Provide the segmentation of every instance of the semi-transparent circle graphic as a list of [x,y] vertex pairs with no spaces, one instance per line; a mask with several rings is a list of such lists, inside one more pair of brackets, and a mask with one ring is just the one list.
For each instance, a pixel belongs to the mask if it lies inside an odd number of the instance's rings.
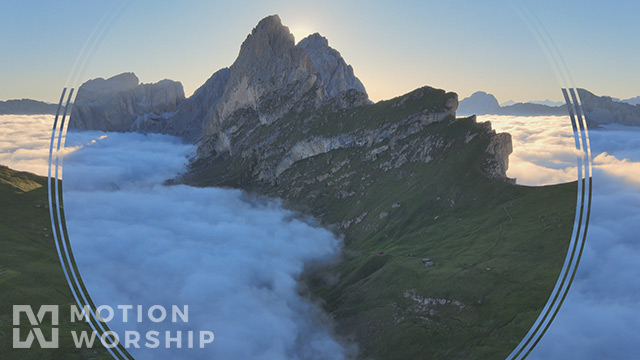
[[[588,227],[591,202],[591,157],[587,125],[579,96],[567,69],[553,40],[528,8],[516,4],[511,10],[530,31],[535,38],[552,69],[567,108],[573,134],[576,159],[577,185],[577,193],[575,217],[567,253],[563,263],[561,272],[551,294],[532,327],[506,359],[525,359],[540,340],[560,309],[562,303],[566,297],[576,273],[584,246]],[[89,306],[94,311],[96,306],[91,299],[88,289],[99,284],[85,286],[75,261],[72,249],[72,243],[66,228],[62,184],[63,159],[60,155],[65,146],[68,124],[76,94],[80,84],[87,80],[85,74],[102,42],[116,25],[118,17],[126,11],[127,4],[123,3],[112,6],[113,10],[105,15],[93,31],[77,60],[69,79],[60,96],[59,110],[55,117],[50,144],[49,169],[49,205],[51,221],[59,257],[68,283],[77,304],[81,307]],[[121,345],[107,349],[113,357],[119,359],[133,358],[128,349]],[[108,324],[103,323],[93,316],[90,322],[92,328],[100,336],[110,331]]]

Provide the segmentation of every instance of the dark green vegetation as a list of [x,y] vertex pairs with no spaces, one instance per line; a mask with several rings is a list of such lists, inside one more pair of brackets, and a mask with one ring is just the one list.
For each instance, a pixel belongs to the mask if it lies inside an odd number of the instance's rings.
[[[0,359],[110,359],[111,357],[99,343],[94,344],[94,349],[76,349],[69,331],[91,331],[90,327],[84,322],[69,323],[69,306],[75,303],[62,271],[52,235],[47,202],[47,193],[46,178],[23,172],[17,172],[0,165]],[[13,305],[31,305],[37,313],[39,306],[47,304],[60,305],[59,319],[60,349],[41,349],[35,339],[31,349],[12,349],[13,328],[12,309]],[[21,324],[21,338],[25,339],[31,327],[23,314]],[[50,316],[46,316],[42,327],[45,338],[49,339],[51,324]]]
[[[440,112],[452,94],[427,88],[420,97],[414,93],[378,104],[344,110],[325,108],[313,113],[305,112],[291,113],[272,124],[252,127],[248,135],[231,140],[246,146],[231,153],[197,161],[182,181],[199,186],[224,186],[241,188],[263,195],[282,198],[288,207],[314,216],[344,239],[345,247],[342,260],[320,270],[309,271],[303,281],[338,323],[338,333],[358,343],[361,358],[390,359],[504,359],[525,335],[545,304],[560,272],[572,231],[576,197],[576,183],[542,187],[517,186],[504,179],[490,179],[485,171],[492,158],[486,150],[494,134],[486,124],[477,124],[474,118],[456,119],[452,116],[416,129],[412,115],[427,111]],[[287,149],[305,139],[316,137],[328,138],[343,133],[356,139],[376,131],[388,131],[388,136],[368,145],[342,147],[299,160],[274,178],[264,178],[264,163],[278,164]],[[435,266],[426,268],[422,259],[427,257]]]

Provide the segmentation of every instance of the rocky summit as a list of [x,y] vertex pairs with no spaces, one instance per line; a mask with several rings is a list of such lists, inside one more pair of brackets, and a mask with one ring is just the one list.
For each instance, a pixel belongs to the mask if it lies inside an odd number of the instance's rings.
[[[166,106],[164,112],[159,112],[152,97],[141,98],[130,92],[137,84],[137,78],[131,73],[118,75],[107,80],[101,79],[90,80],[79,88],[71,124],[72,128],[120,131],[156,132],[179,136],[191,142],[200,143],[200,154],[229,151],[228,136],[239,124],[250,118],[257,118],[261,124],[268,124],[294,109],[310,102],[317,106],[351,89],[361,93],[360,99],[363,104],[368,102],[364,86],[338,52],[329,46],[328,40],[318,34],[314,34],[296,44],[293,36],[276,14],[261,20],[242,44],[237,58],[231,66],[217,71],[190,97],[183,102],[184,96],[167,96],[166,100],[174,106]],[[165,88],[168,83],[164,81],[157,84],[145,85],[150,88]]]
[[275,15],[261,20],[242,44],[238,57],[228,70],[228,77],[224,78],[224,90],[216,101],[216,105],[204,111],[196,110],[198,117],[204,119],[202,139],[199,151],[200,156],[231,151],[232,146],[230,139],[237,129],[256,120],[262,125],[269,124],[291,111],[297,111],[310,104],[315,107],[351,89],[361,93],[361,103],[367,103],[367,98],[365,88],[338,52],[330,47],[326,39],[317,34],[312,35],[295,45],[294,37],[281,22],[279,16]]
[[168,97],[141,96],[153,85],[139,85],[131,74],[86,83],[80,88],[72,123],[79,128],[168,133],[198,144],[198,155],[183,175],[167,182],[201,186],[220,186],[242,189],[256,195],[278,198],[289,208],[310,216],[344,240],[344,252],[336,263],[313,266],[300,280],[300,291],[317,300],[335,321],[336,333],[359,348],[359,358],[437,358],[470,359],[505,358],[525,335],[543,307],[563,265],[575,211],[576,183],[537,188],[519,186],[505,176],[512,147],[510,134],[496,133],[488,122],[477,122],[475,116],[457,118],[458,97],[455,93],[426,86],[393,99],[372,103],[354,71],[322,35],[313,34],[296,44],[293,36],[276,15],[261,20],[242,44],[237,58],[231,66],[215,72],[190,98]]
[[124,73],[105,80],[101,78],[90,80],[80,86],[72,111],[69,127],[73,128],[109,131],[135,131],[137,123],[150,116],[157,116],[173,111],[185,99],[183,87],[179,82],[164,80],[154,84],[140,84],[136,75],[132,73]]

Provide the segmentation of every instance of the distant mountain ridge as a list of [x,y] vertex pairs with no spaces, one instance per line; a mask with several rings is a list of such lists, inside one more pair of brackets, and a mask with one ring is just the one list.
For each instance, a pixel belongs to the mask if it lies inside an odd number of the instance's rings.
[[[592,128],[602,125],[615,123],[630,126],[640,126],[640,105],[631,105],[635,100],[640,101],[640,97],[628,99],[623,101],[606,96],[598,96],[585,89],[578,88],[577,91],[580,98],[588,126]],[[569,114],[566,104],[559,106],[551,106],[535,102],[519,103],[500,106],[494,95],[479,91],[460,101],[458,112],[465,115],[500,115],[523,116],[565,116]]]
[[141,84],[137,76],[132,73],[125,73],[106,79],[101,78],[90,80],[80,86],[72,110],[69,126],[72,128],[108,131],[133,131],[132,125],[141,118],[152,116],[160,116],[175,110],[179,104],[183,102],[185,98],[182,84],[171,80],[163,80],[154,84]]
[[624,102],[619,102],[608,96],[598,96],[584,89],[577,89],[579,95],[582,102],[582,107],[585,113],[589,126],[596,127],[599,125],[614,124],[619,124],[627,126],[640,126],[640,105],[634,105]]
[[498,109],[500,109],[500,105],[494,95],[487,93],[483,91],[474,92],[470,97],[460,100],[457,112],[461,115],[480,115],[492,113]]
[[55,115],[58,108],[58,105],[30,99],[18,99],[14,100],[0,101],[0,114],[27,115],[35,115],[44,114]]
[[626,103],[632,105],[639,105],[640,103],[640,96],[636,96],[631,98],[625,99],[616,98],[612,97],[612,100],[617,102]]
[[535,102],[519,103],[514,102],[509,105],[505,105],[501,106],[495,96],[482,91],[479,91],[460,101],[460,105],[458,111],[460,115],[490,115],[531,116],[537,116],[564,115],[568,114],[566,105],[558,106],[551,106]]

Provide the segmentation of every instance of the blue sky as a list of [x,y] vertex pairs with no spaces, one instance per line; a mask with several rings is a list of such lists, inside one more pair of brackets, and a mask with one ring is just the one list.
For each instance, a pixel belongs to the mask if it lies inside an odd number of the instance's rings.
[[55,102],[87,40],[106,13],[124,3],[128,4],[107,33],[88,66],[83,78],[107,77],[126,71],[134,71],[143,82],[154,82],[166,78],[181,81],[188,96],[215,71],[232,63],[244,38],[261,18],[277,12],[298,39],[311,32],[322,33],[354,68],[374,100],[389,99],[425,84],[458,92],[462,98],[477,90],[492,92],[502,102],[512,99],[518,101],[551,99],[560,100],[559,84],[545,55],[532,33],[514,9],[529,8],[556,44],[573,77],[574,85],[587,88],[596,93],[625,98],[640,95],[640,49],[635,45],[640,29],[636,19],[640,5],[634,2],[493,0],[483,1],[350,1],[346,3],[332,0],[323,2],[275,1],[117,1],[10,1],[3,2],[0,14],[0,85],[0,100],[26,97]]

